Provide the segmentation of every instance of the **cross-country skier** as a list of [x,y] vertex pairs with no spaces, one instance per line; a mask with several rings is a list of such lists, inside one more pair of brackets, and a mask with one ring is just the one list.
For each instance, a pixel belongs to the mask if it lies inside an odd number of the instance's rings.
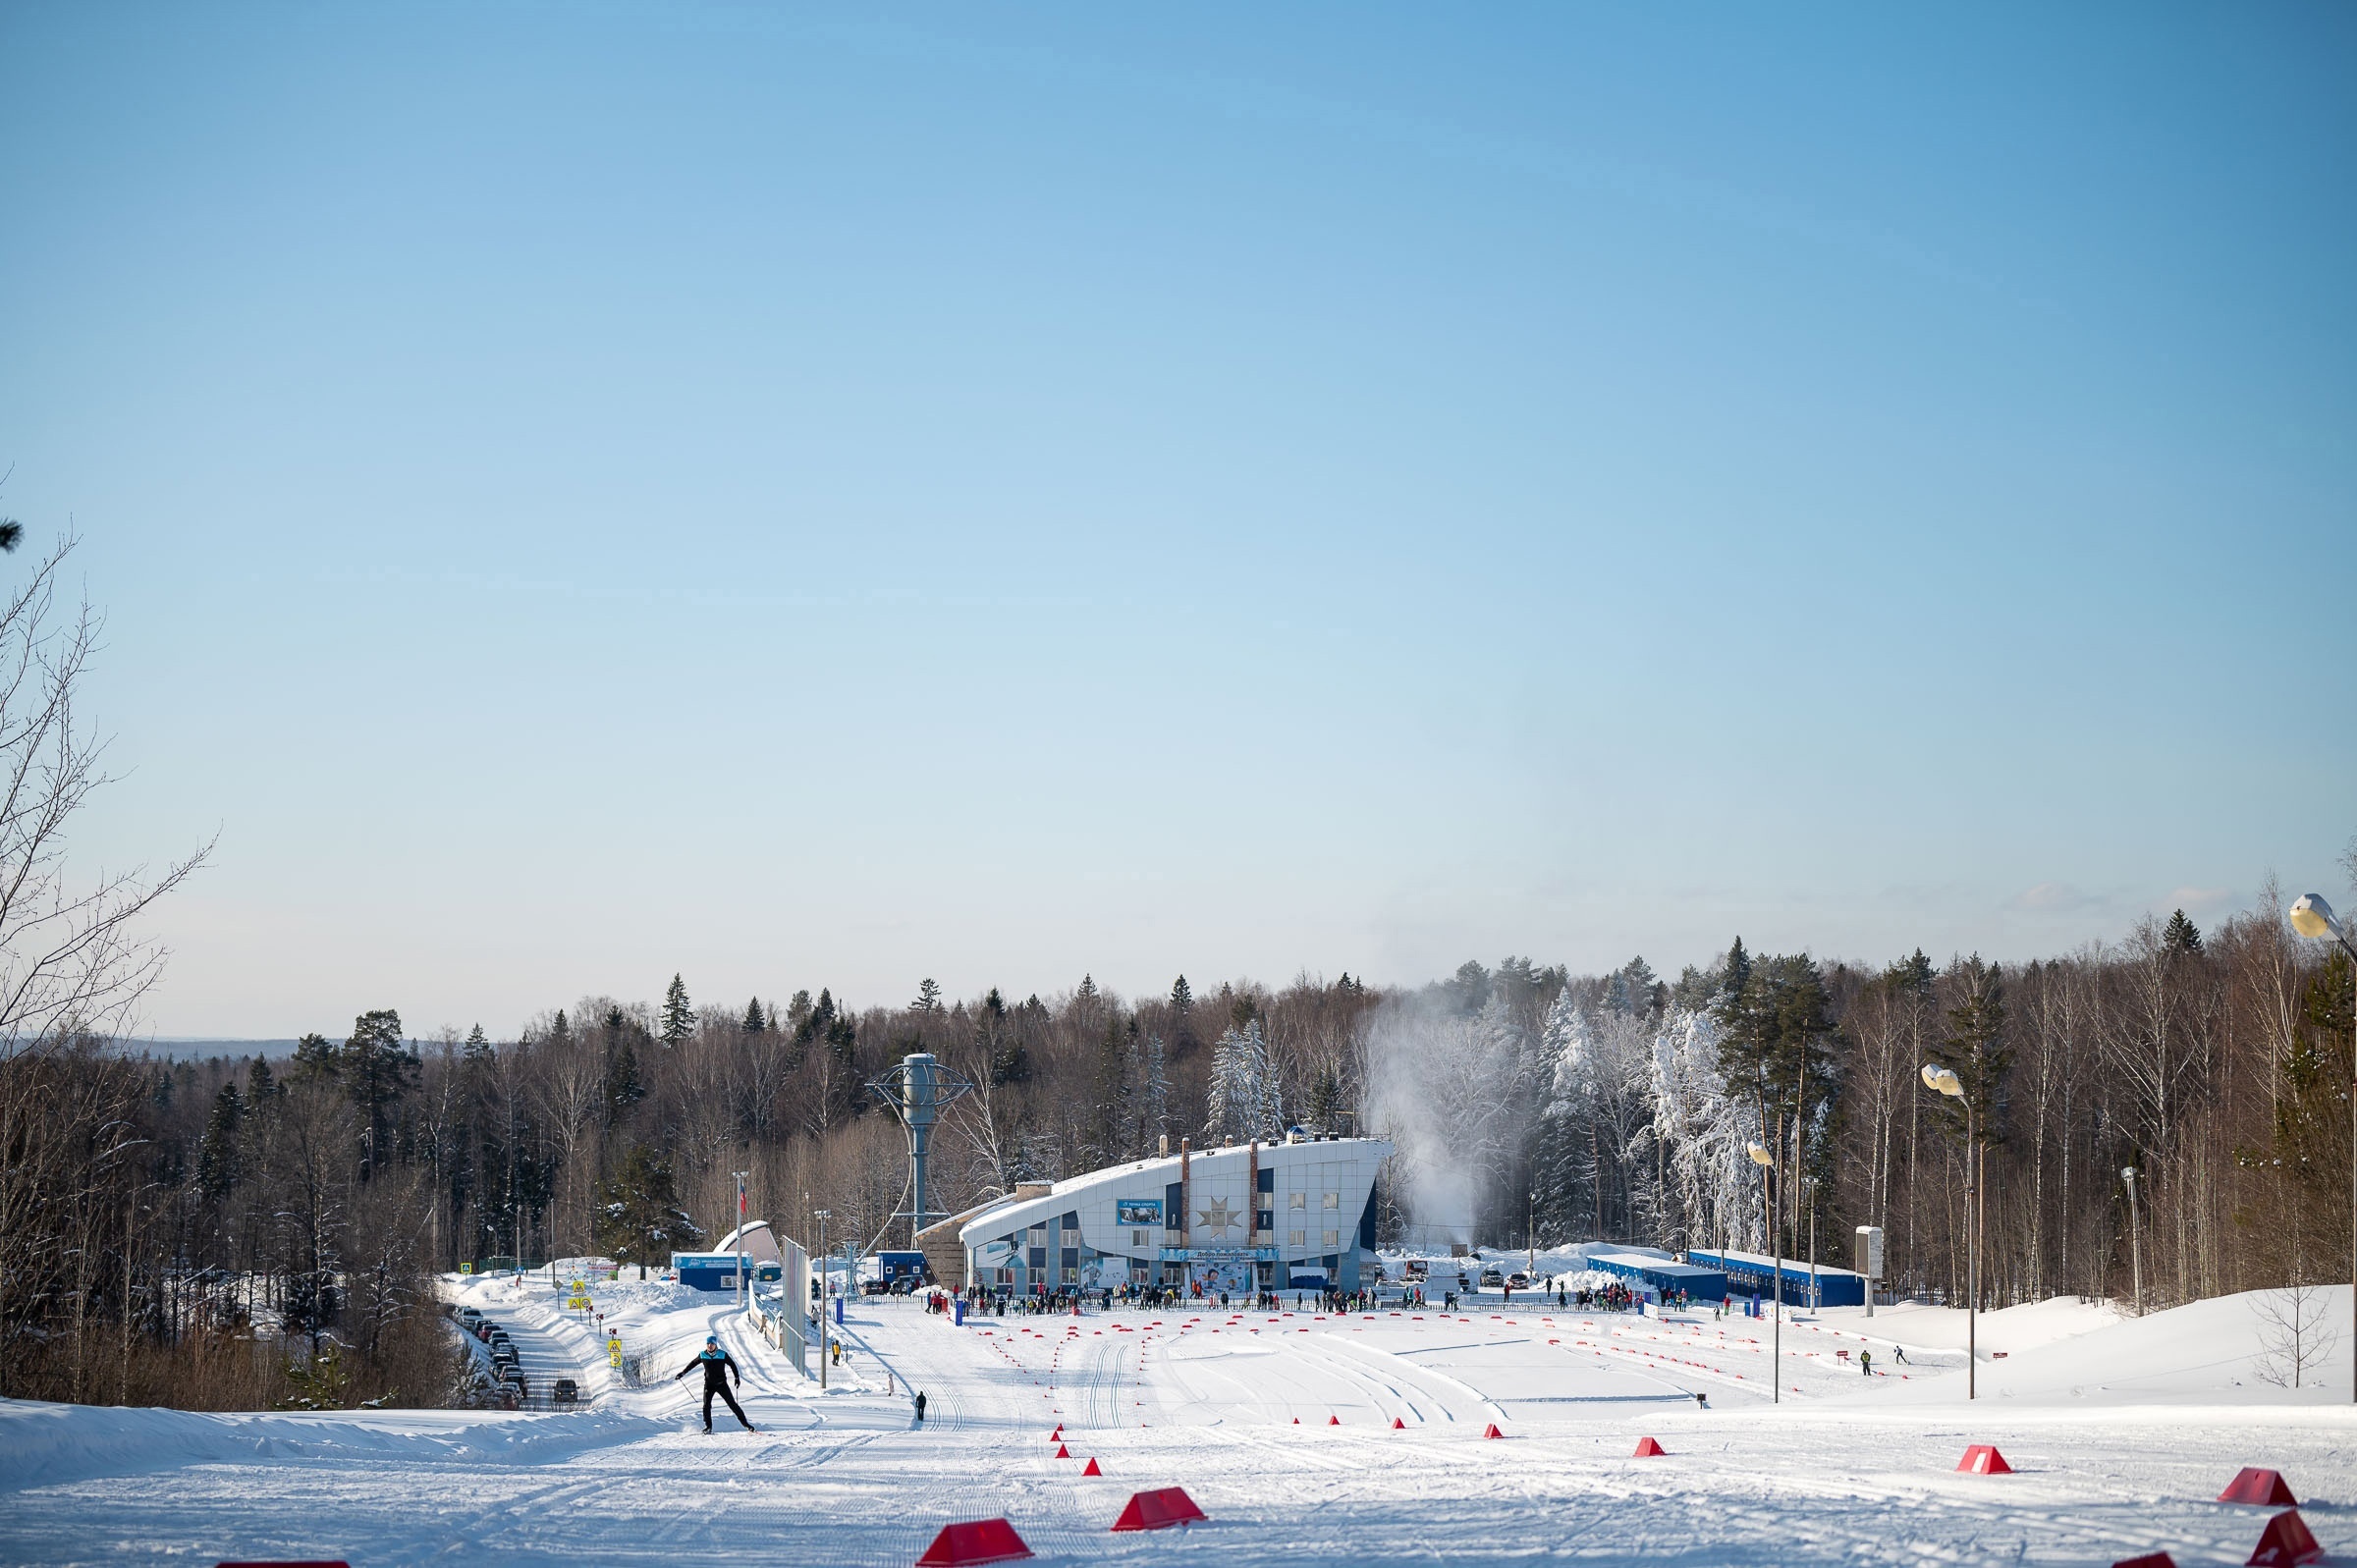
[[928,1402],[926,1394],[919,1390],[914,1397],[913,1403],[916,1423],[921,1426],[924,1420],[926,1407]]
[[744,1414],[728,1385],[732,1377],[740,1387],[741,1376],[738,1366],[720,1345],[716,1333],[708,1336],[703,1349],[674,1377],[676,1381],[700,1366],[704,1375],[702,1410],[704,1432],[712,1433],[712,1398],[717,1393],[724,1401],[747,1432],[757,1431]]

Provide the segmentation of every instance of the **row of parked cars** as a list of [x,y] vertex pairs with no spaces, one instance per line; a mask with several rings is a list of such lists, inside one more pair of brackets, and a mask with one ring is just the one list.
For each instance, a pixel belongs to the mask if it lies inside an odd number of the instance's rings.
[[[459,1306],[452,1315],[461,1327],[485,1345],[504,1404],[514,1409],[529,1399],[529,1386],[511,1335],[504,1327],[472,1306]],[[554,1405],[572,1405],[578,1402],[578,1383],[571,1378],[557,1378],[550,1383],[549,1398]]]

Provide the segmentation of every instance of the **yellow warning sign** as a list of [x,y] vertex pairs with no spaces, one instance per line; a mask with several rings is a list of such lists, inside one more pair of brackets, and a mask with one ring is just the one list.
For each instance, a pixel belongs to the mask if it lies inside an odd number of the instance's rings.
[[618,1336],[610,1339],[608,1344],[609,1366],[618,1369],[622,1366],[623,1350],[621,1341]]

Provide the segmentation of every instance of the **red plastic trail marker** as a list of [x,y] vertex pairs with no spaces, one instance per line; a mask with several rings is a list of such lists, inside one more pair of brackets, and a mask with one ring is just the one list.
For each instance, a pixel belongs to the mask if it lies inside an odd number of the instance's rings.
[[1083,1477],[1099,1477],[1103,1474],[1096,1458],[1092,1455],[1088,1460],[1082,1472]]
[[2286,1568],[2322,1560],[2325,1555],[2323,1549],[2296,1510],[2288,1510],[2271,1518],[2251,1556],[2246,1561],[2246,1568]]
[[1060,1443],[1054,1457],[1058,1459],[1069,1459],[1069,1448],[1064,1444]]
[[1338,1415],[1330,1415],[1329,1425],[1339,1427],[1340,1423]]
[[947,1524],[916,1562],[916,1568],[961,1568],[965,1565],[990,1563],[1029,1558],[1034,1555],[1006,1518]]
[[1648,1435],[1640,1438],[1635,1448],[1633,1457],[1645,1457],[1666,1456],[1666,1451],[1655,1437]]
[[2111,1568],[2176,1568],[2173,1558],[2165,1550],[2116,1561]]
[[2274,1470],[2246,1467],[2241,1469],[2218,1497],[2219,1502],[2276,1507],[2296,1507],[2298,1501],[2279,1473]]
[[1978,1475],[2003,1475],[2013,1473],[2012,1468],[1994,1445],[1970,1445],[1956,1467],[1957,1472],[1967,1472]]
[[1396,1416],[1391,1426],[1394,1431],[1404,1430],[1403,1420]]
[[1120,1516],[1111,1528],[1114,1533],[1154,1530],[1205,1521],[1206,1517],[1182,1487],[1174,1487],[1139,1492],[1132,1495]]
[[1299,1425],[1300,1423],[1299,1417],[1292,1418],[1291,1424]]
[[1488,1424],[1483,1433],[1483,1438],[1501,1438],[1505,1435],[1496,1424]]

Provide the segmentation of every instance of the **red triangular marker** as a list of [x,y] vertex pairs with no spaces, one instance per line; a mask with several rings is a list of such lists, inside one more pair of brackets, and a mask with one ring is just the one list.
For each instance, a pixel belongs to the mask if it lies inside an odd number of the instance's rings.
[[1492,1423],[1485,1428],[1483,1434],[1484,1438],[1503,1438],[1504,1434],[1496,1424]]
[[2111,1568],[2176,1568],[2173,1557],[2165,1550],[2115,1562]]
[[1069,1448],[1061,1442],[1054,1457],[1058,1459],[1069,1459]]
[[1330,1415],[1329,1425],[1340,1427],[1339,1416],[1334,1415]]
[[2012,1469],[1994,1445],[1970,1445],[1956,1467],[1957,1472],[1968,1472],[1979,1475],[2003,1475],[2012,1473]]
[[1395,1417],[1392,1426],[1392,1430],[1403,1430],[1403,1423],[1400,1418]]
[[1111,1529],[1115,1532],[1153,1530],[1201,1521],[1207,1518],[1181,1487],[1168,1487],[1133,1494]]
[[1633,1457],[1645,1457],[1664,1456],[1666,1451],[1653,1436],[1648,1435],[1641,1438],[1636,1446]]
[[1103,1474],[1095,1457],[1091,1455],[1081,1475],[1089,1477],[1099,1477]]
[[2222,1502],[2276,1507],[2297,1507],[2297,1500],[2278,1471],[2246,1467],[2240,1470],[2216,1500]]
[[2323,1559],[2323,1549],[2296,1510],[2288,1510],[2271,1519],[2251,1556],[2247,1559],[2246,1568],[2289,1568]]
[[916,1568],[964,1568],[969,1565],[1029,1558],[1034,1555],[1004,1517],[986,1520],[952,1524],[944,1527],[916,1563]]

